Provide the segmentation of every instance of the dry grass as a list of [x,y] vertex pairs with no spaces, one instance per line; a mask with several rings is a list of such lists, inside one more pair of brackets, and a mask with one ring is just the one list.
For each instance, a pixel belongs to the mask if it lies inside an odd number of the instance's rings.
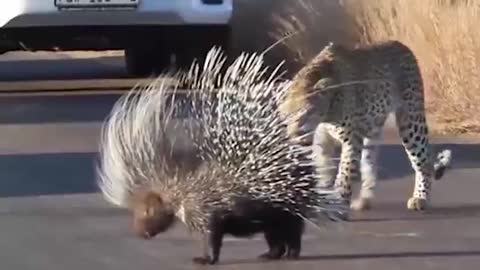
[[282,39],[286,40],[267,53],[267,60],[277,63],[282,60],[286,60],[286,66],[290,72],[294,72],[307,60],[322,49],[328,42],[332,41],[344,44],[351,44],[356,39],[352,31],[353,21],[348,16],[344,8],[334,0],[235,0],[235,12],[233,21],[234,31],[234,43],[239,51],[260,51],[268,48],[277,41]]
[[272,17],[275,27],[269,34],[277,40],[287,37],[283,45],[287,48],[289,53],[286,57],[293,60],[297,64],[304,64],[330,42],[347,45],[354,43],[358,38],[355,29],[355,21],[347,14],[346,10],[338,1],[326,0],[290,0],[285,2],[281,13],[276,14]]
[[414,52],[419,60],[425,83],[430,123],[439,131],[455,132],[460,133],[472,131],[480,131],[480,119],[476,117],[480,103],[479,87],[480,63],[480,36],[476,34],[480,12],[480,3],[476,0],[462,0],[456,1],[442,0],[348,0],[347,8],[350,14],[356,19],[362,44],[389,39],[397,39],[408,45]]
[[[302,64],[316,53],[329,41],[351,45],[358,42],[365,44],[388,39],[400,40],[409,46],[417,56],[424,77],[429,121],[436,132],[444,131],[457,133],[480,132],[480,117],[475,117],[480,106],[479,83],[478,78],[480,74],[480,35],[476,34],[480,12],[480,2],[476,0],[347,0],[340,1],[328,0],[272,0],[278,2],[281,7],[273,11],[277,15],[273,17],[271,28],[275,40],[289,33],[298,32],[298,34],[286,40],[284,46],[287,50],[282,52],[282,58],[288,58],[292,64]],[[294,71],[299,65],[291,66]]]

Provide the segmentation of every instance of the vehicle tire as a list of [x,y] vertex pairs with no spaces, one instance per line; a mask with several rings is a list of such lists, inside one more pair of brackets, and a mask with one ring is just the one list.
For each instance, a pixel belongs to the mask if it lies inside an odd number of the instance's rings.
[[8,52],[17,50],[19,49],[19,45],[16,43],[7,39],[6,37],[2,36],[0,36],[0,55],[1,55]]
[[144,76],[149,75],[153,70],[153,63],[151,55],[152,51],[144,48],[136,47],[130,47],[125,49],[125,63],[127,71],[129,74],[137,76]]
[[146,76],[158,74],[165,71],[166,69],[170,68],[170,61],[172,50],[160,45],[151,45],[153,46],[148,46],[127,48],[125,51],[125,62],[128,73],[132,75],[139,76]]

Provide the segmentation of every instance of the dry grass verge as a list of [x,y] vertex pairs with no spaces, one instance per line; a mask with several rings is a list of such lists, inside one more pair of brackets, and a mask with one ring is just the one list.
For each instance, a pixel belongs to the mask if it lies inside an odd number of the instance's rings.
[[408,45],[415,53],[419,61],[425,83],[428,114],[430,122],[437,132],[459,133],[480,132],[480,118],[476,117],[480,103],[479,87],[480,63],[480,36],[476,34],[480,12],[480,2],[476,0],[365,0],[347,0],[346,6],[352,17],[356,19],[362,44],[389,39],[397,39]]
[[327,42],[331,41],[353,46],[356,42],[366,44],[382,40],[395,39],[404,42],[413,50],[419,61],[425,83],[428,114],[429,122],[435,132],[462,133],[480,132],[480,117],[475,117],[480,106],[479,84],[480,66],[480,35],[476,35],[480,11],[480,1],[476,0],[336,0],[237,0],[237,15],[236,20],[237,38],[236,42],[241,50],[261,50],[290,33],[297,33],[270,53],[271,59],[287,59],[287,67],[294,72],[324,46]]

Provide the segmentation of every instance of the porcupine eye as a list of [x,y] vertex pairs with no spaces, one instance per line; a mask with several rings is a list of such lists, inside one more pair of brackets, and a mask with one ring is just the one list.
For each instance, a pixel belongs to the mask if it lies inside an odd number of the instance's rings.
[[146,195],[139,203],[134,219],[134,229],[137,235],[140,237],[148,239],[153,237],[159,233],[166,231],[170,227],[174,221],[174,213],[170,210],[159,196],[155,194],[151,193]]
[[154,217],[155,215],[155,210],[154,206],[147,206],[147,207],[144,212],[143,215],[145,218]]

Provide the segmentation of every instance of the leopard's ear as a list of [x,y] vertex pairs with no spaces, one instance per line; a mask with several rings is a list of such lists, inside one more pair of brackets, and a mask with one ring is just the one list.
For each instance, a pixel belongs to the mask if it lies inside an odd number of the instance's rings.
[[[317,53],[298,71],[294,77],[293,81],[300,80],[306,80],[311,79],[315,80],[315,78],[324,77],[332,75],[334,71],[334,63],[336,55],[332,50],[332,46],[328,45]],[[314,81],[310,81],[309,85],[313,85]]]
[[336,87],[334,82],[333,78],[329,77],[319,79],[313,87],[313,89],[315,92],[320,91],[325,91],[338,90],[339,88],[340,87]]

